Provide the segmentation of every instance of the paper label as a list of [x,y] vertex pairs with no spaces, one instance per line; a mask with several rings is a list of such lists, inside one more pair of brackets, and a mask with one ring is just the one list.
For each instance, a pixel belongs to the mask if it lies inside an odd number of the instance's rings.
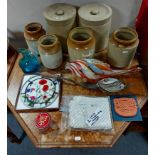
[[73,139],[76,141],[80,141],[81,139],[81,137],[79,136],[77,136]]
[[101,116],[102,116],[103,112],[101,109],[97,108],[95,112],[86,120],[86,124],[90,127],[91,127],[98,121]]
[[130,52],[128,51],[122,51],[123,54],[128,54]]

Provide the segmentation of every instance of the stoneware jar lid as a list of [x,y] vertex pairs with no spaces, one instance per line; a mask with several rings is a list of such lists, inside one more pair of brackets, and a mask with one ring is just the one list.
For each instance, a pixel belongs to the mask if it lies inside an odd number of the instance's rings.
[[78,11],[79,16],[83,23],[84,22],[85,24],[94,25],[102,25],[106,23],[111,17],[112,15],[112,10],[110,6],[109,8],[109,6],[102,3],[91,3],[89,4],[88,4],[81,6],[79,10]]
[[64,3],[57,3],[53,4],[47,7],[46,8],[44,12],[44,17],[49,21],[53,23],[59,23],[57,22],[61,23],[59,22],[63,23],[70,22],[74,19],[76,15],[76,11],[75,7],[72,6]]

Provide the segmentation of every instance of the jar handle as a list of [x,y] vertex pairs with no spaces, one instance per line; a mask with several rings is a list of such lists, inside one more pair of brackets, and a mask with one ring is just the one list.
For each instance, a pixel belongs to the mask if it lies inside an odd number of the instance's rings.
[[64,10],[58,10],[58,12],[57,10],[55,14],[59,16],[64,15]]
[[95,15],[99,14],[99,11],[97,10],[91,10],[90,13],[91,15]]

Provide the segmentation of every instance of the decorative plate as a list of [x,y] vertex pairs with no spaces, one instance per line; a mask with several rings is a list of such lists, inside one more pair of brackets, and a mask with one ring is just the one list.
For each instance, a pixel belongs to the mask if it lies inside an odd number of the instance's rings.
[[60,83],[57,79],[49,77],[47,77],[39,75],[25,75],[23,79],[17,102],[16,110],[17,109],[31,109],[50,108],[58,108],[59,104],[59,99]]

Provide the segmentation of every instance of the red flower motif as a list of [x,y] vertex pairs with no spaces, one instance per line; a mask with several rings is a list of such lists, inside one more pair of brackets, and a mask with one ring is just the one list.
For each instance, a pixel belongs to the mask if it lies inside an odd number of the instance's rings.
[[44,79],[43,79],[39,81],[39,84],[42,85],[46,84],[48,82]]
[[43,99],[46,99],[47,98],[46,94],[44,97],[43,95]]
[[30,96],[31,100],[35,100],[35,96]]
[[35,89],[36,88],[31,88],[31,91],[34,91]]
[[44,85],[42,89],[43,91],[47,91],[49,87],[48,85]]

